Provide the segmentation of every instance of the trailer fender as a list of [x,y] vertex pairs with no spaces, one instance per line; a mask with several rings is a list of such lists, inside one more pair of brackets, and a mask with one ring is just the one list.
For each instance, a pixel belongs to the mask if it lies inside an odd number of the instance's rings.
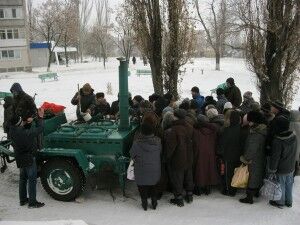
[[87,175],[93,168],[94,167],[91,162],[89,162],[85,155],[83,153],[80,149],[75,149],[55,148],[45,148],[40,151],[39,151],[37,156],[38,158],[43,160],[54,157],[63,157],[74,158],[85,175]]

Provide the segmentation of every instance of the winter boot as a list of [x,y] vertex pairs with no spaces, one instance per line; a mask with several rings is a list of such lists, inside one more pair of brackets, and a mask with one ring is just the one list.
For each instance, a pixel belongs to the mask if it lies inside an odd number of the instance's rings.
[[203,193],[200,187],[195,186],[194,191],[193,190],[194,195],[199,196],[201,196],[202,193],[203,195]]
[[142,206],[145,212],[146,211],[147,211],[148,206],[148,202],[147,199],[142,199]]
[[157,198],[156,197],[152,197],[151,200],[151,204],[153,209],[156,210],[157,206],[158,202],[157,204]]
[[188,193],[185,197],[185,201],[188,203],[192,203],[193,201],[193,195],[189,194]]
[[29,200],[28,198],[24,199],[26,200],[20,201],[20,206],[24,206],[24,205],[28,204]]
[[254,194],[252,190],[247,190],[247,195],[245,198],[238,200],[242,203],[251,204],[253,204],[253,194]]
[[182,197],[175,197],[175,198],[170,200],[170,203],[178,206],[179,207],[183,207],[184,205],[184,203]]
[[207,195],[211,194],[211,190],[210,186],[207,186],[203,188],[204,194]]
[[44,206],[46,204],[37,201],[33,204],[29,204],[28,207],[29,209],[34,208],[40,208]]

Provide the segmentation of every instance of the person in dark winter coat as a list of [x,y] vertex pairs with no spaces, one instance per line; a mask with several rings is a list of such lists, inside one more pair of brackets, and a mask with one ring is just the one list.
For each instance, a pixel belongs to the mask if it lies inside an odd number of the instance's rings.
[[[119,93],[118,96],[118,100],[112,102],[111,106],[111,110],[110,115],[112,119],[116,119],[118,117],[119,111]],[[129,97],[128,99],[129,105],[129,111],[131,115],[131,108],[133,107],[133,103],[131,94],[130,92],[128,93]]]
[[211,187],[215,185],[219,184],[219,178],[217,169],[216,158],[216,150],[217,132],[217,128],[211,124],[206,116],[202,115],[198,115],[197,122],[195,126],[194,134],[193,138],[194,142],[193,141],[194,164],[194,178],[195,186],[194,193],[198,195],[204,193],[207,195],[211,193]]
[[267,132],[267,127],[264,123],[264,116],[259,112],[252,111],[248,113],[247,118],[249,122],[250,128],[250,134],[249,134],[245,144],[244,154],[241,157],[241,162],[248,165],[249,175],[247,190],[247,196],[239,201],[243,203],[253,204],[253,197],[254,195],[258,197],[259,189],[261,188],[265,174],[266,161],[265,150],[264,152]]
[[[43,120],[44,112],[41,108],[38,111],[38,116],[35,122],[36,126],[31,125],[33,118],[28,118],[27,121],[22,120],[19,116],[15,116],[11,121],[12,125],[10,128],[9,133],[12,143],[14,149],[17,166],[20,170],[19,195],[20,205],[23,206],[27,204],[29,208],[39,208],[45,205],[41,203],[36,200],[37,169],[36,164],[35,157],[37,149],[37,142],[36,142],[38,135],[42,134],[43,130]],[[27,185],[28,187],[28,196],[27,193]]]
[[252,107],[252,106],[255,102],[252,96],[252,92],[248,91],[244,93],[243,97],[244,99],[240,107],[238,108],[241,110],[244,115],[253,110]]
[[269,173],[276,174],[278,180],[280,184],[282,192],[282,198],[278,201],[270,201],[270,204],[274,206],[283,206],[292,207],[293,200],[292,196],[292,192],[294,180],[293,173],[295,168],[294,166],[296,161],[297,143],[297,137],[293,131],[289,131],[290,121],[285,117],[279,117],[276,124],[277,128],[272,144],[272,150],[269,167]]
[[295,175],[300,175],[300,174],[296,174],[300,172],[300,110],[292,110],[291,113],[291,117],[290,130],[294,132],[297,138],[297,147],[296,160],[295,171]]
[[220,88],[219,87],[216,91],[218,102],[217,100],[216,107],[218,111],[220,115],[221,114],[223,113],[225,103],[228,102],[227,98],[225,97],[225,93],[224,89]]
[[164,146],[170,179],[172,186],[175,198],[170,200],[171,203],[176,205],[180,207],[184,206],[183,197],[183,191],[185,188],[186,194],[186,201],[190,204],[193,200],[193,176],[192,172],[193,156],[193,139],[193,127],[188,124],[185,120],[186,114],[185,110],[181,109],[176,109],[174,112],[174,116],[175,120],[172,125],[169,129],[165,131],[164,140]]
[[228,87],[225,92],[225,95],[228,100],[229,101],[231,102],[234,108],[238,108],[241,104],[242,100],[241,92],[239,88],[236,86],[233,78],[228,78],[226,81]]
[[86,83],[74,96],[71,101],[71,104],[77,106],[76,114],[79,121],[84,121],[82,114],[83,113],[87,113],[91,114],[95,105],[95,96],[94,91],[89,83]]
[[104,92],[103,94],[101,91],[100,93],[96,93],[95,98],[95,107],[93,109],[92,115],[95,116],[99,115],[99,113],[101,117],[106,116],[110,114],[110,104],[106,101]]
[[280,101],[276,101],[271,103],[271,113],[275,115],[274,119],[271,121],[270,122],[268,128],[268,132],[266,144],[266,152],[269,157],[272,153],[271,152],[272,149],[271,148],[273,139],[276,133],[278,133],[276,129],[278,128],[277,124],[278,118],[279,120],[282,116],[283,117],[290,119],[290,112],[284,107],[283,103],[279,102]]
[[224,175],[222,177],[222,194],[230,196],[235,196],[236,192],[236,188],[233,188],[231,185],[232,178],[234,174],[234,169],[240,165],[240,157],[242,154],[240,139],[241,134],[240,121],[240,114],[236,111],[232,111],[230,115],[230,122],[229,126],[224,128],[224,129],[221,133],[219,140],[218,149],[218,153],[221,157],[223,161],[225,167],[224,171]]
[[13,97],[9,96],[6,96],[4,99],[4,105],[3,103],[4,111],[4,120],[3,125],[4,133],[9,133],[10,122],[14,115],[13,102]]
[[34,118],[37,112],[37,109],[35,104],[33,98],[24,92],[20,84],[18,83],[14,83],[11,88],[10,90],[13,95],[13,110],[15,115],[21,117],[23,121],[27,121],[28,118]]
[[212,108],[208,110],[207,110],[206,114],[209,119],[209,122],[215,125],[217,129],[217,133],[219,133],[224,125],[224,116],[222,114],[218,114],[218,112],[216,108]]
[[132,60],[133,65],[137,64],[136,63],[136,57],[134,56],[133,55]]
[[200,95],[200,91],[198,87],[193,87],[191,90],[192,98],[197,101],[198,111],[200,112],[202,111],[202,107],[204,103],[204,97]]
[[162,147],[160,138],[154,136],[154,132],[155,128],[153,125],[153,118],[145,116],[141,125],[141,130],[140,134],[134,141],[132,147],[130,151],[130,155],[134,162],[134,169],[135,179],[140,195],[143,209],[147,210],[148,205],[147,198],[151,197],[152,208],[156,210],[157,204],[157,196],[156,185],[159,181],[161,176],[161,158]]

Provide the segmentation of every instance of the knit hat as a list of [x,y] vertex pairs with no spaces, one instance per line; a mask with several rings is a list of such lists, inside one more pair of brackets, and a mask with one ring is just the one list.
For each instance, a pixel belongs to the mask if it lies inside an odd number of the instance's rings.
[[235,83],[235,82],[233,78],[231,77],[227,79],[226,82],[230,84],[232,87]]
[[263,114],[259,112],[255,111],[250,111],[247,116],[247,120],[250,122],[256,123],[257,124],[261,124],[265,122],[265,120]]
[[244,93],[243,97],[246,99],[252,99],[252,92],[250,91],[248,91]]
[[12,93],[17,92],[15,93],[23,92],[23,90],[20,84],[19,83],[15,83],[11,86],[10,91]]
[[224,105],[224,110],[227,109],[232,109],[233,107],[231,102],[226,102]]
[[88,83],[87,83],[83,85],[82,90],[82,91],[88,93],[86,92],[91,92],[92,90],[91,85]]
[[187,113],[185,113],[187,112],[183,109],[178,108],[180,109],[175,109],[174,112],[174,116],[178,118],[179,119],[185,119]]
[[271,105],[280,111],[284,110],[285,108],[282,102],[275,100],[277,101],[271,102]]
[[275,125],[275,134],[279,134],[283,132],[288,131],[290,126],[290,123],[289,119],[284,116],[280,116],[275,119],[274,127]]
[[209,119],[213,119],[214,117],[218,116],[218,112],[217,109],[214,108],[210,108],[210,109],[206,111],[206,114]]

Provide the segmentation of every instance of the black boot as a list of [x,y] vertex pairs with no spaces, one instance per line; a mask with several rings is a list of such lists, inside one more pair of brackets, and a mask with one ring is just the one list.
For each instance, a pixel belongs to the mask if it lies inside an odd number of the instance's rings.
[[253,204],[253,196],[254,194],[252,190],[247,190],[247,195],[245,198],[238,200],[242,203],[251,204]]
[[210,186],[207,186],[203,188],[205,195],[209,195],[211,193],[211,189]]
[[142,199],[142,206],[145,211],[147,211],[148,206],[148,202],[147,199]]
[[189,194],[185,196],[185,201],[188,203],[192,203],[193,201],[193,195]]
[[157,207],[157,199],[155,198],[151,198],[151,201],[152,207],[155,211]]
[[182,197],[177,198],[179,197],[175,197],[175,198],[170,200],[170,203],[178,206],[179,207],[183,207],[184,205],[184,203]]
[[196,186],[194,189],[193,193],[195,194],[193,195],[200,196],[202,196],[200,195],[204,193],[202,191],[201,188]]

